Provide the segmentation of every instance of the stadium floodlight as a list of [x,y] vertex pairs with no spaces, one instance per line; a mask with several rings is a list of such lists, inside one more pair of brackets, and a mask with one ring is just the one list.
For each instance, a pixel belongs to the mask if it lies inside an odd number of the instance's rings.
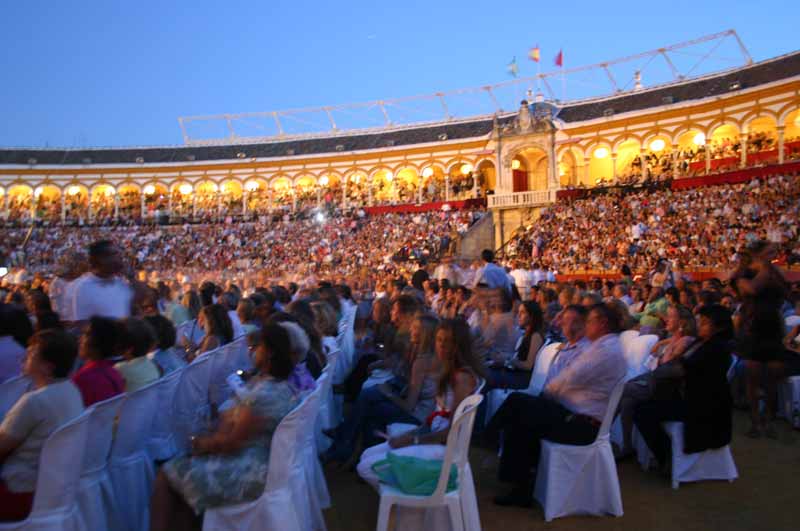
[[68,188],[67,192],[70,196],[74,196],[80,193],[80,187],[76,185],[73,185]]
[[154,185],[150,184],[144,187],[143,191],[145,195],[150,195],[154,194],[156,190]]
[[183,195],[187,195],[191,193],[192,191],[192,187],[189,183],[184,183],[179,186],[179,192]]
[[700,132],[693,137],[693,143],[698,146],[702,146],[705,145],[706,141],[706,137],[704,133]]
[[602,159],[608,157],[609,153],[608,149],[604,147],[600,147],[600,148],[595,149],[593,153],[594,157],[598,159]]
[[521,164],[521,162],[517,159],[513,159],[511,164],[512,170],[516,170],[520,168]]
[[472,165],[468,163],[464,163],[460,168],[460,172],[465,176],[471,173],[473,169]]
[[322,186],[327,186],[329,183],[329,178],[326,174],[319,179],[319,184]]
[[431,178],[429,177],[433,176],[434,172],[433,168],[429,166],[429,167],[424,168],[422,172],[422,176],[426,178]]

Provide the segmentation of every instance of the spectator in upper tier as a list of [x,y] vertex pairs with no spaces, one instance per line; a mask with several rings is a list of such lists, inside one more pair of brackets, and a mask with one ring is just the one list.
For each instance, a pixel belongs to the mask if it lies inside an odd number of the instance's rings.
[[75,361],[77,351],[74,339],[67,333],[57,330],[46,330],[36,334],[31,338],[23,371],[32,381],[33,389],[23,395],[6,415],[0,427],[0,521],[22,520],[30,513],[37,479],[40,456],[44,443],[57,428],[81,414],[84,408],[80,392],[67,377]]
[[112,359],[118,354],[119,337],[121,333],[120,325],[112,319],[101,317],[92,317],[86,329],[80,339],[79,348],[79,355],[83,362],[83,366],[72,376],[72,380],[79,389],[86,407],[125,392],[125,383],[119,372],[114,368]]
[[73,318],[77,321],[85,321],[94,316],[109,317],[118,319],[128,317],[131,313],[131,305],[133,298],[133,292],[128,282],[119,276],[123,269],[123,264],[120,253],[115,244],[108,240],[100,240],[89,246],[89,255],[90,271],[77,279],[72,295]]
[[160,375],[157,365],[146,356],[156,344],[157,340],[155,331],[146,321],[134,318],[128,318],[122,322],[123,331],[120,343],[120,348],[124,361],[119,362],[114,365],[124,379],[126,392],[133,392],[157,380]]

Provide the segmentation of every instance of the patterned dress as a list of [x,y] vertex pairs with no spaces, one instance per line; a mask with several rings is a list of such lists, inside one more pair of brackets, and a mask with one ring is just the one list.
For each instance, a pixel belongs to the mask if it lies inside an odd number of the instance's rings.
[[234,454],[179,457],[166,463],[163,469],[171,486],[180,493],[198,515],[207,508],[255,500],[264,492],[269,464],[271,438],[279,423],[299,402],[299,397],[287,382],[268,378],[256,383],[241,401],[242,405],[250,406],[254,414],[266,420],[262,428],[241,450]]

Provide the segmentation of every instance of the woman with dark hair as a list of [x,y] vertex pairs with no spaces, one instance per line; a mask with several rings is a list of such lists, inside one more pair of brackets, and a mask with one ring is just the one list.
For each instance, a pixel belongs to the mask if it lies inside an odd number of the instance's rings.
[[311,374],[315,379],[319,377],[327,362],[326,358],[323,351],[322,338],[314,324],[315,316],[309,300],[305,299],[299,299],[290,303],[286,308],[287,312],[294,318],[299,326],[301,326],[308,337],[310,343],[305,362],[308,369]]
[[198,324],[204,331],[205,335],[197,350],[196,355],[208,352],[229,343],[233,340],[233,325],[226,309],[221,304],[212,304],[204,307],[200,312],[198,319]]
[[24,310],[18,306],[0,303],[0,383],[21,373],[25,353],[25,349],[29,339],[33,333],[33,328]]
[[176,336],[176,329],[170,320],[161,315],[147,316],[144,320],[149,323],[155,332],[156,340],[155,349],[146,355],[157,365],[161,374],[168,374],[183,367],[187,364],[175,353],[173,348],[175,344]]
[[656,398],[643,403],[636,408],[633,421],[663,469],[669,467],[671,452],[670,441],[661,424],[666,421],[681,421],[685,423],[683,452],[694,453],[722,447],[730,443],[732,434],[732,401],[727,375],[731,362],[731,340],[734,335],[730,312],[719,304],[701,307],[698,318],[698,341],[692,344],[674,366],[676,385],[669,386],[670,391],[666,394],[658,389],[660,382],[656,382]]
[[0,427],[0,521],[22,520],[30,513],[37,479],[40,455],[45,442],[53,431],[82,413],[84,408],[80,392],[68,378],[77,354],[75,341],[68,333],[56,330],[47,330],[31,336],[23,371],[32,381],[33,389],[23,395],[6,415]]
[[544,335],[544,322],[543,313],[539,304],[533,301],[525,301],[518,307],[518,323],[525,333],[518,341],[514,357],[504,364],[490,369],[488,379],[490,387],[508,389],[526,389],[530,381],[531,374],[539,351],[545,342]]
[[122,331],[120,343],[120,350],[124,360],[117,363],[113,366],[122,376],[125,382],[125,392],[133,392],[157,380],[161,376],[158,367],[147,355],[155,345],[157,340],[155,331],[146,320],[135,318],[127,318],[121,322]]
[[120,326],[115,320],[102,317],[91,317],[86,329],[80,339],[78,353],[84,364],[71,378],[80,391],[86,407],[125,392],[125,384],[121,375],[113,366],[112,358],[118,355],[119,339],[121,332]]
[[[739,320],[737,352],[746,360],[747,397],[749,404],[752,424],[746,436],[757,438],[763,433],[770,438],[777,438],[777,433],[772,425],[777,399],[777,386],[783,375],[784,366],[783,362],[784,352],[783,342],[784,332],[784,323],[781,311],[787,292],[787,284],[780,270],[770,262],[776,257],[776,247],[769,242],[762,240],[753,243],[749,248],[752,261],[745,269],[740,269],[733,277],[734,284],[742,299]],[[764,414],[761,413],[759,395],[763,383],[766,391]]]
[[268,470],[271,439],[279,423],[300,402],[287,380],[293,369],[291,358],[289,334],[279,324],[268,324],[262,330],[262,339],[255,352],[254,361],[257,372],[247,383],[247,390],[232,408],[222,416],[219,427],[213,434],[192,438],[192,455],[169,460],[157,476],[152,501],[150,529],[154,531],[189,528],[195,515],[199,515],[207,508],[240,503],[257,499],[264,491]]
[[441,321],[436,329],[435,344],[436,356],[441,366],[440,376],[437,383],[436,409],[419,429],[399,436],[390,438],[384,443],[371,447],[364,451],[357,468],[360,476],[374,487],[378,489],[378,477],[372,469],[374,463],[385,458],[389,451],[399,455],[409,455],[429,459],[443,459],[445,452],[445,446],[450,427],[451,416],[465,398],[475,393],[485,371],[481,362],[473,355],[469,328],[462,319]]

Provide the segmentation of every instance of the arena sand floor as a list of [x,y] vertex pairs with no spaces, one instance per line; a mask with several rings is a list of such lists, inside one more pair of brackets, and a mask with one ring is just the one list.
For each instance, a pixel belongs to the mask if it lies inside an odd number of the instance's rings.
[[[471,453],[471,464],[475,475],[481,521],[484,531],[565,530],[678,530],[683,531],[800,530],[800,432],[791,430],[786,422],[778,422],[779,440],[760,439],[752,440],[743,435],[749,425],[746,413],[737,411],[734,416],[734,438],[732,447],[740,478],[734,482],[708,482],[684,484],[676,491],[671,489],[669,481],[653,472],[644,473],[635,461],[622,462],[618,468],[625,514],[621,517],[565,517],[549,523],[544,521],[542,509],[537,505],[530,509],[499,508],[493,505],[492,498],[497,492],[504,492],[505,486],[497,481],[493,458],[489,451],[474,447]],[[333,507],[324,513],[329,531],[374,531],[377,520],[378,497],[369,486],[356,480],[355,472],[340,472],[327,468],[326,474],[333,499]]]

